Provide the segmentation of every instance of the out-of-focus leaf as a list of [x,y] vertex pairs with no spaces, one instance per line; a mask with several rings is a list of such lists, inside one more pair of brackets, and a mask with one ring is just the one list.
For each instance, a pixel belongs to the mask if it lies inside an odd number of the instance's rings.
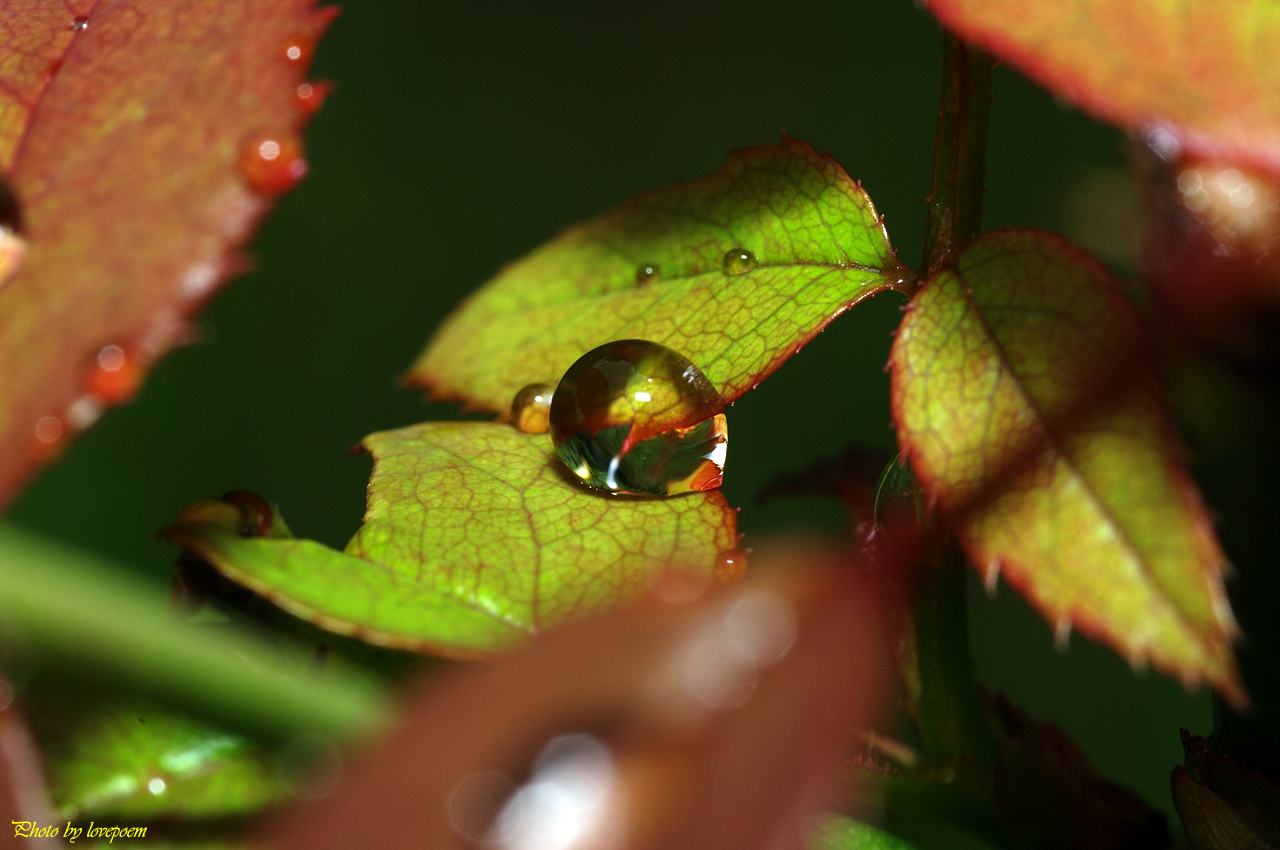
[[370,435],[363,444],[375,457],[365,522],[342,554],[309,540],[241,537],[239,520],[217,522],[214,506],[194,507],[163,533],[233,579],[324,628],[373,642],[464,658],[485,655],[562,621],[606,609],[647,590],[654,580],[674,569],[696,583],[710,582],[719,553],[736,547],[736,517],[718,490],[663,499],[616,497],[573,482],[544,435],[525,434],[503,423],[438,422]]
[[44,751],[50,794],[61,819],[135,823],[159,817],[192,818],[236,817],[251,814],[270,804],[288,798],[291,787],[285,772],[278,769],[269,753],[246,738],[172,710],[134,700],[77,701],[66,689],[32,698],[31,690],[23,696],[23,705],[33,707],[35,733]]
[[928,496],[953,520],[971,562],[992,582],[1001,573],[1040,609],[1064,641],[1073,626],[1110,643],[1134,664],[1149,662],[1191,684],[1205,679],[1236,704],[1246,701],[1229,644],[1235,628],[1220,577],[1225,563],[1201,501],[1183,469],[1148,358],[1139,321],[1097,264],[1050,235],[1027,231],[989,233],[966,250],[956,270],[939,273],[914,299],[891,352],[894,415],[901,445]]
[[809,850],[918,850],[916,845],[855,820],[843,817],[831,817],[824,822],[808,845]]
[[1153,125],[1153,142],[1171,155],[1179,146],[1204,157],[1264,168],[1280,177],[1280,63],[1275,62],[1280,36],[1280,9],[1270,0],[1221,0],[1187,3],[1153,0],[925,0],[930,9],[954,32],[1031,76],[1059,96],[1104,119],[1132,129]]
[[1008,737],[995,764],[993,801],[998,815],[1009,836],[1011,847],[1023,850],[1164,850],[1170,842],[1165,817],[1131,792],[1103,778],[1062,730],[1052,724],[1031,720],[1002,698],[996,704]]
[[26,264],[0,293],[0,504],[7,503],[20,483],[106,407],[131,397],[151,364],[188,334],[187,319],[223,281],[244,267],[234,250],[246,241],[277,195],[306,172],[296,135],[310,113],[295,96],[317,39],[333,15],[313,8],[314,0],[245,0],[155,4],[123,0],[52,3],[17,0],[4,5],[5,55],[0,61],[0,169],[16,191],[30,249]]
[[22,533],[11,525],[0,525],[0,643],[7,652],[80,671],[88,683],[109,679],[116,686],[128,686],[235,727],[277,735],[317,734],[345,737],[374,732],[386,724],[387,708],[380,690],[362,675],[330,665],[318,673],[309,657],[282,652],[259,641],[231,633],[219,634],[173,622],[163,592],[90,555]]
[[0,823],[12,822],[14,833],[8,833],[8,825],[0,834],[0,848],[36,848],[40,850],[52,850],[60,844],[51,836],[19,838],[19,833],[33,837],[37,829],[46,828],[54,823],[53,809],[49,801],[40,751],[14,698],[14,686],[8,681],[0,677]]
[[1185,756],[1185,768],[1177,768],[1172,777],[1175,804],[1186,828],[1188,839],[1194,850],[1225,850],[1229,848],[1280,848],[1280,785],[1231,757],[1220,753],[1210,740],[1192,735],[1183,729],[1182,740]]
[[1184,827],[1188,845],[1194,850],[1276,850],[1277,845],[1269,843],[1258,837],[1232,808],[1209,788],[1196,782],[1184,767],[1176,767],[1172,773],[1171,780],[1174,802]]
[[[539,382],[555,385],[571,364],[587,351],[612,339],[645,338],[679,351],[701,369],[727,401],[734,400],[767,376],[846,308],[910,275],[896,260],[883,226],[868,196],[835,161],[805,143],[784,137],[781,144],[735,152],[725,165],[701,179],[644,194],[601,217],[574,227],[506,269],[469,299],[439,331],[406,376],[410,383],[430,389],[434,395],[505,414],[520,387]],[[757,261],[726,270],[726,254],[741,248],[752,253]],[[656,422],[655,431],[687,422]]]
[[276,850],[343,848],[462,848],[503,835],[511,847],[542,847],[550,829],[578,828],[577,846],[612,846],[622,850],[730,847],[736,850],[801,846],[825,800],[848,729],[868,726],[881,699],[885,650],[870,624],[875,602],[860,595],[848,569],[813,570],[831,563],[831,554],[804,548],[776,554],[757,552],[757,573],[746,583],[693,604],[649,601],[591,622],[574,624],[488,666],[461,670],[409,705],[404,727],[349,772],[332,797],[290,812],[261,837]]

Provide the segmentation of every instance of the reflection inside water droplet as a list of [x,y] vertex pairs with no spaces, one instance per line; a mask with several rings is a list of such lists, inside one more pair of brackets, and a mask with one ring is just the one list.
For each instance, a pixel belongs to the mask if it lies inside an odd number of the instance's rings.
[[84,31],[88,27],[89,21],[88,17],[84,16],[77,16],[70,22],[69,29],[76,32]]
[[656,264],[648,263],[643,263],[637,269],[635,275],[635,280],[638,285],[649,285],[658,282],[661,278],[661,273],[660,269]]
[[513,422],[519,431],[529,433],[547,433],[550,429],[549,423],[550,411],[554,389],[549,384],[536,383],[525,386],[517,392],[513,400],[510,413]]
[[725,254],[722,261],[722,269],[726,275],[741,275],[755,268],[758,263],[756,256],[750,251],[744,248],[736,247]]
[[[719,488],[727,449],[727,425],[720,396],[699,369],[686,358],[667,347],[646,340],[623,340],[606,344],[587,353],[570,367],[554,392],[550,412],[550,430],[558,455],[575,475],[589,486],[620,493],[668,495]],[[648,424],[659,417],[692,423],[649,435]]]

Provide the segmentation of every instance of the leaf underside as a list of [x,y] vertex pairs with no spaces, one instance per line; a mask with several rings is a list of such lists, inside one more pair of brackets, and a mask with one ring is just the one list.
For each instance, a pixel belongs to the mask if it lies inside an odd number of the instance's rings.
[[482,657],[556,624],[606,609],[646,591],[659,576],[672,570],[695,582],[710,582],[718,553],[736,546],[736,516],[718,491],[663,499],[618,497],[585,488],[570,478],[543,435],[523,434],[507,424],[441,421],[370,435],[363,444],[375,457],[365,523],[342,554],[309,540],[246,538],[214,525],[178,525],[167,531],[170,538],[201,555],[230,578],[253,589],[293,613],[327,629],[377,643],[456,657]]
[[927,0],[928,6],[949,29],[1029,75],[1055,93],[1104,119],[1133,130],[1157,122],[1179,139],[1183,147],[1209,159],[1230,161],[1265,169],[1280,178],[1280,64],[1275,61],[1280,45],[1280,7],[1270,0],[1217,0],[1211,3],[1184,3],[1171,0],[1039,0]]
[[[144,4],[131,1],[50,3],[27,1],[5,6],[6,51],[0,62],[0,168],[19,198],[30,252],[25,265],[0,293],[0,508],[39,465],[53,457],[74,432],[89,426],[106,407],[127,400],[153,362],[189,335],[188,319],[221,283],[246,266],[234,250],[248,239],[280,189],[254,191],[240,173],[244,148],[261,134],[292,139],[311,110],[296,99],[312,46],[333,15],[308,0]],[[97,353],[112,344],[127,356],[126,372],[94,383]],[[291,62],[284,50],[291,39],[308,50]]]
[[[463,401],[472,407],[506,414],[516,390],[530,383],[556,384],[570,365],[586,351],[614,339],[646,338],[679,351],[702,369],[728,403],[752,388],[849,306],[904,279],[910,273],[898,264],[881,221],[867,195],[832,158],[786,136],[779,145],[736,151],[725,165],[702,178],[641,195],[601,217],[570,228],[550,242],[506,267],[449,318],[405,377],[441,398]],[[727,252],[740,248],[754,253],[759,265],[740,274],[726,274],[722,264]],[[637,271],[647,265],[658,269],[654,278],[638,279]]]
[[1245,701],[1230,646],[1234,626],[1222,584],[1224,560],[1199,497],[1183,469],[1136,315],[1117,295],[1112,281],[1096,263],[1049,234],[1010,230],[986,235],[965,251],[956,270],[937,274],[912,302],[891,354],[894,415],[901,445],[929,497],[957,524],[958,535],[973,565],[992,582],[1002,574],[1040,609],[1064,640],[1072,625],[1109,643],[1134,664],[1151,663],[1190,685],[1204,679],[1237,704]]

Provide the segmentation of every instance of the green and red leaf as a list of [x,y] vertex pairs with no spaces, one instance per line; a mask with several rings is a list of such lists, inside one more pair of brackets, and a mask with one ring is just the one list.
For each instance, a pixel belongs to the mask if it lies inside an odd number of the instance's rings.
[[221,283],[245,267],[235,250],[248,239],[277,196],[299,179],[306,168],[297,135],[315,106],[297,95],[315,44],[333,13],[313,8],[315,0],[143,4],[126,0],[47,3],[11,2],[4,8],[5,56],[0,62],[0,170],[17,195],[30,255],[0,295],[0,507],[36,468],[55,454],[74,432],[90,425],[105,408],[131,398],[152,364],[189,333],[188,319]]
[[1055,93],[1099,117],[1130,129],[1158,127],[1162,152],[1171,140],[1200,157],[1263,169],[1280,177],[1280,16],[1280,9],[1270,0],[1221,0],[1193,3],[1156,0],[927,0],[927,5],[950,30],[1027,74]]
[[672,571],[697,584],[711,582],[719,554],[736,546],[736,515],[718,491],[661,499],[616,497],[573,482],[544,435],[531,435],[497,423],[437,422],[372,435],[363,442],[375,459],[365,523],[342,554],[307,540],[241,537],[236,523],[210,521],[208,511],[191,511],[165,534],[210,562],[224,574],[321,627],[376,643],[459,657],[484,656],[563,621],[606,609],[650,589],[655,581]]
[[1246,701],[1230,647],[1235,628],[1222,583],[1225,562],[1204,508],[1181,463],[1137,317],[1098,264],[1055,237],[1029,230],[989,233],[965,250],[956,269],[938,273],[913,300],[891,353],[894,416],[900,444],[928,496],[954,524],[970,560],[992,582],[1002,574],[1041,610],[1063,640],[1073,626],[1110,644],[1135,664],[1149,662],[1189,684],[1205,680],[1238,705]]
[[[675,349],[700,367],[727,402],[736,399],[765,378],[846,308],[877,292],[897,285],[911,273],[897,262],[882,223],[869,198],[836,161],[800,141],[784,137],[781,144],[734,152],[726,164],[701,179],[647,193],[596,219],[574,227],[503,270],[447,320],[405,378],[442,398],[463,401],[472,407],[506,414],[517,390],[530,383],[555,384],[577,357],[603,343],[623,338],[645,338]],[[738,248],[752,252],[757,261],[754,267],[725,271],[725,254]]]

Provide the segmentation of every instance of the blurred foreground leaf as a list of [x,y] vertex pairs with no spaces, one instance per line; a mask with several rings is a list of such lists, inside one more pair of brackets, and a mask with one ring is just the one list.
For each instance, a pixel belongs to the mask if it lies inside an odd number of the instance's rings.
[[801,846],[825,799],[851,729],[871,724],[881,705],[888,653],[873,624],[875,601],[861,592],[840,556],[810,548],[758,553],[758,569],[750,580],[701,600],[670,603],[655,598],[539,638],[492,664],[458,668],[407,705],[404,726],[349,772],[330,798],[295,808],[268,827],[262,842],[278,850],[375,847],[385,850],[425,847],[448,850],[494,845],[532,847],[574,829],[579,847],[760,850]]
[[[680,352],[702,370],[727,401],[733,401],[761,381],[849,306],[904,279],[910,272],[898,263],[870,198],[833,159],[796,140],[784,137],[782,144],[736,151],[725,165],[702,178],[641,195],[602,217],[573,227],[524,258],[509,265],[450,317],[409,371],[406,379],[438,396],[505,415],[517,390],[530,383],[556,384],[571,364],[587,351],[614,339],[650,339]],[[754,262],[727,262],[727,253],[748,250]]]
[[808,850],[916,850],[918,846],[868,825],[845,817],[830,817],[822,825],[808,845]]
[[90,425],[105,407],[131,398],[152,363],[189,334],[187,319],[221,283],[246,265],[234,251],[250,237],[275,197],[306,172],[296,135],[312,110],[296,97],[316,41],[333,15],[313,8],[315,0],[203,0],[178,4],[77,1],[64,3],[16,2],[4,6],[5,57],[0,63],[0,170],[16,191],[30,251],[25,267],[0,292],[0,489],[0,508],[35,469],[57,453],[74,432]]
[[990,583],[1002,574],[1039,608],[1064,641],[1073,626],[1108,642],[1135,665],[1148,661],[1190,685],[1205,679],[1237,705],[1245,700],[1230,646],[1234,625],[1222,583],[1224,560],[1197,492],[1184,471],[1136,315],[1116,294],[1113,282],[1095,262],[1045,233],[1015,231],[988,233],[962,255],[958,269],[937,274],[913,300],[892,350],[893,402],[902,455],[909,458],[926,493],[955,522],[968,557]]
[[607,609],[645,591],[663,573],[678,572],[697,585],[710,582],[719,553],[736,547],[736,516],[717,491],[661,499],[619,497],[589,489],[572,480],[543,435],[526,434],[502,423],[440,422],[373,434],[363,444],[375,457],[364,525],[341,553],[309,540],[242,537],[239,515],[218,503],[196,503],[164,535],[212,564],[227,577],[271,599],[286,610],[327,629],[375,643],[465,658],[486,655],[563,621]]
[[1280,8],[1271,0],[1220,0],[1184,3],[1156,0],[927,0],[927,5],[950,30],[1032,77],[1055,93],[1095,115],[1129,129],[1161,124],[1150,139],[1161,155],[1175,156],[1179,147],[1206,158],[1266,169],[1280,177],[1280,64],[1276,60],[1280,36]]
[[388,709],[378,688],[363,676],[333,667],[317,673],[309,657],[279,651],[247,637],[174,623],[160,589],[141,583],[95,557],[30,535],[9,525],[0,525],[0,643],[8,653],[83,675],[87,683],[108,681],[116,687],[126,686],[239,728],[274,735],[313,733],[343,737],[368,734],[383,727]]

